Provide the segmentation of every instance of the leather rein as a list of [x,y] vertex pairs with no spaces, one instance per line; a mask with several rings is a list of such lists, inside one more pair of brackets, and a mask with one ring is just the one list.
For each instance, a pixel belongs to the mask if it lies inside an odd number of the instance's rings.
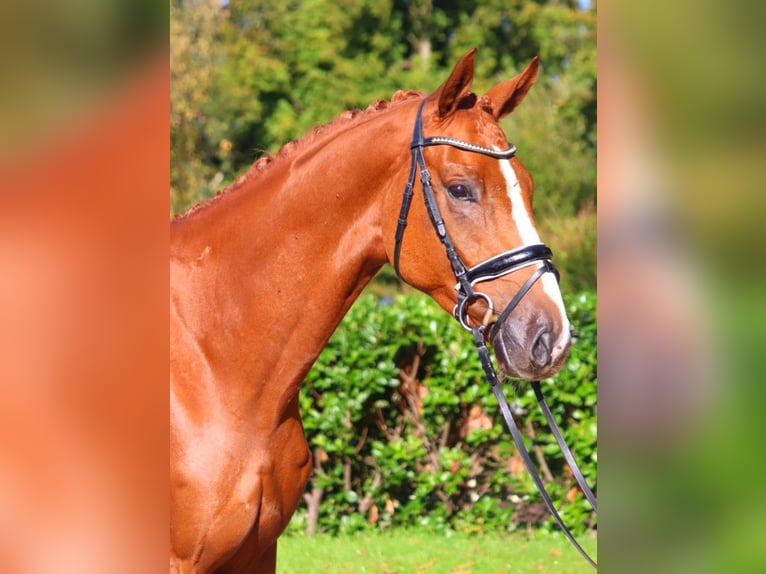
[[[396,272],[401,277],[399,266],[401,247],[414,190],[416,172],[419,170],[425,204],[430,220],[445,250],[455,276],[458,298],[453,313],[463,328],[471,332],[485,376],[492,388],[508,428],[527,469],[548,509],[568,539],[589,563],[597,569],[597,564],[575,539],[557,511],[527,450],[513,414],[502,391],[500,383],[485,342],[484,333],[487,329],[492,338],[524,296],[544,273],[551,272],[558,278],[558,272],[551,262],[553,254],[545,244],[533,244],[504,252],[470,268],[466,266],[457,252],[448,234],[431,185],[431,176],[426,166],[423,151],[425,147],[446,145],[465,151],[504,160],[514,157],[516,150],[510,142],[508,149],[500,151],[448,137],[437,136],[427,138],[423,136],[422,112],[425,104],[424,99],[418,108],[411,145],[411,162],[409,176],[404,191],[395,237],[394,266]],[[506,275],[530,265],[537,265],[537,269],[522,286],[499,316],[494,321],[494,304],[487,294],[474,290],[476,284]],[[592,508],[597,514],[597,502],[562,435],[543,396],[539,381],[532,381],[532,385],[538,404],[557,443],[578,484]],[[468,306],[482,299],[489,308],[481,324],[472,326],[468,316]]]

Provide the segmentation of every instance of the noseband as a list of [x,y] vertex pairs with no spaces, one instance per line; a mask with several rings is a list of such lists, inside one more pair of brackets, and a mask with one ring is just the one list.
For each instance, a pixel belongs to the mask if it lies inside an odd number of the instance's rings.
[[[531,459],[507,401],[504,396],[484,339],[484,332],[489,327],[488,336],[492,339],[500,330],[504,322],[538,279],[547,271],[559,278],[558,272],[552,263],[552,252],[545,244],[536,244],[524,246],[498,254],[468,269],[457,252],[448,234],[431,185],[431,176],[426,166],[423,151],[425,147],[446,145],[468,152],[481,154],[500,160],[508,160],[515,155],[516,149],[511,143],[504,152],[452,138],[439,136],[424,138],[422,114],[425,103],[424,99],[418,108],[411,145],[411,162],[408,180],[405,187],[395,236],[394,267],[400,277],[400,259],[402,242],[413,195],[416,172],[419,168],[426,209],[437,236],[444,246],[456,280],[457,302],[452,312],[463,328],[472,332],[474,341],[486,378],[492,387],[507,425],[522,458],[548,509],[566,536],[585,559],[596,568],[596,563],[578,543],[557,512]],[[495,318],[493,301],[487,294],[473,289],[476,284],[496,279],[532,265],[537,265],[536,269],[516,293],[499,316]],[[596,500],[566,444],[542,394],[539,381],[533,381],[532,385],[537,401],[556,440],[576,480],[594,511],[597,510]],[[481,298],[489,307],[481,324],[471,325],[467,309]]]

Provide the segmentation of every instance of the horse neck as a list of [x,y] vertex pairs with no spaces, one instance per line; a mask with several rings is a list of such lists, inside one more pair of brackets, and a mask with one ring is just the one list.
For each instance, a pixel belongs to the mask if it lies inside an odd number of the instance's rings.
[[175,224],[171,236],[171,255],[180,268],[178,275],[195,290],[177,298],[180,316],[193,315],[195,320],[184,319],[187,325],[195,325],[205,341],[206,357],[222,366],[238,364],[238,377],[252,381],[283,381],[292,396],[324,345],[364,286],[386,261],[381,228],[383,197],[390,189],[403,187],[406,178],[408,130],[406,116],[395,122],[390,109],[379,116],[327,135],[289,158],[278,159],[257,177],[248,177],[238,190],[223,194],[218,200]]

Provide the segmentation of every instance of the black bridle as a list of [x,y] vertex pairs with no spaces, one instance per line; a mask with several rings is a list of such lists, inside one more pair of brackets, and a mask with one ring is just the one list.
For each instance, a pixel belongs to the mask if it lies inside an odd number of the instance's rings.
[[452,138],[439,136],[424,138],[422,120],[423,100],[420,105],[416,118],[411,145],[411,165],[408,179],[404,192],[395,237],[394,268],[401,277],[400,260],[402,241],[406,227],[409,210],[414,193],[414,185],[417,168],[419,170],[427,212],[438,237],[444,246],[457,282],[456,288],[458,295],[453,315],[467,331],[473,330],[468,317],[468,307],[479,299],[485,300],[490,312],[494,313],[494,305],[490,297],[484,293],[473,289],[477,283],[492,280],[537,263],[538,268],[509,303],[491,328],[491,334],[495,333],[526,293],[545,272],[553,272],[558,279],[558,273],[551,261],[553,254],[545,244],[534,244],[507,251],[492,257],[470,268],[465,265],[448,234],[431,185],[431,176],[426,166],[423,151],[425,147],[446,145],[469,152],[482,154],[500,160],[513,158],[517,149],[511,144],[503,152]]
[[[558,278],[558,273],[552,263],[552,251],[543,244],[528,245],[496,255],[470,268],[466,266],[454,247],[437,204],[423,153],[425,147],[445,145],[469,152],[482,154],[499,160],[506,160],[515,156],[516,148],[511,144],[503,152],[448,137],[437,136],[424,138],[422,113],[425,103],[424,99],[418,108],[411,145],[411,164],[408,180],[405,187],[395,236],[394,269],[401,276],[399,263],[402,243],[414,190],[416,172],[419,168],[425,205],[432,224],[445,250],[457,282],[456,288],[458,295],[453,314],[465,329],[472,332],[475,345],[487,380],[492,387],[507,425],[523,461],[548,509],[566,536],[585,559],[596,568],[596,563],[578,543],[557,512],[533,463],[503,392],[485,342],[484,332],[487,328],[489,336],[493,337],[524,296],[544,273],[551,272]],[[521,287],[498,317],[494,321],[494,305],[489,295],[473,289],[477,283],[492,280],[536,264],[536,269]],[[532,385],[537,401],[556,440],[576,480],[594,511],[597,512],[597,502],[566,444],[542,394],[539,381],[533,381]],[[481,299],[486,303],[488,310],[481,324],[471,325],[467,307]]]

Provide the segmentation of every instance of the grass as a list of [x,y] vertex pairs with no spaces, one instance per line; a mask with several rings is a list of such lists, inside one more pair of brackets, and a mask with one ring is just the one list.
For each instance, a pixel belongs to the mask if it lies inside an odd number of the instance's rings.
[[[277,571],[281,574],[411,574],[459,574],[542,573],[569,574],[592,573],[593,569],[577,552],[562,535],[539,535],[531,538],[524,533],[471,535],[447,535],[408,530],[395,530],[382,532],[340,536],[319,535],[310,539],[297,535],[283,536],[279,543]],[[580,542],[593,557],[596,551],[596,539],[584,538]]]

